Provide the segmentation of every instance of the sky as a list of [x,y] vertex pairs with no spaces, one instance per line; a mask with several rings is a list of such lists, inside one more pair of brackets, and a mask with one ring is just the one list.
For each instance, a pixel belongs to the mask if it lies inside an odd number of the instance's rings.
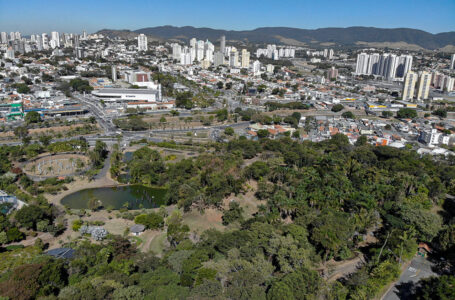
[[304,0],[230,0],[226,1],[214,0],[158,0],[147,1],[131,0],[58,0],[0,0],[0,31],[20,31],[25,35],[36,33],[56,31],[79,33],[85,30],[90,33],[103,29],[127,29],[134,30],[142,28],[166,25],[204,27],[233,30],[247,30],[262,27],[282,26],[309,29],[328,27],[368,26],[383,28],[394,28],[403,27],[420,29],[433,33],[455,31],[455,0],[314,0],[310,1]]

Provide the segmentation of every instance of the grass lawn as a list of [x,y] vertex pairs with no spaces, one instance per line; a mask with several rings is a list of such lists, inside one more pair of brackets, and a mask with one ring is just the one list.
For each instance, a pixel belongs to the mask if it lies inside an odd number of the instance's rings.
[[163,253],[164,243],[167,237],[166,233],[162,232],[163,233],[160,233],[153,238],[149,245],[149,251],[160,257],[161,257]]

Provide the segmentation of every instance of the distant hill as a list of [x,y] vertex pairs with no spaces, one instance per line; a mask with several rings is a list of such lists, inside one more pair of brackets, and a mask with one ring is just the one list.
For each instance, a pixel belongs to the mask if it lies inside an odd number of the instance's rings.
[[[232,40],[249,42],[254,43],[278,43],[302,45],[304,44],[318,46],[331,45],[335,44],[344,46],[367,45],[373,44],[377,46],[382,45],[410,45],[415,48],[436,49],[452,45],[455,46],[455,32],[450,32],[433,34],[420,30],[406,28],[386,29],[370,27],[326,28],[312,30],[284,27],[265,27],[252,30],[240,31],[225,30],[206,28],[197,28],[189,26],[182,27],[168,26],[160,26],[144,28],[133,31],[120,30],[118,34],[133,33],[142,33],[154,37],[154,38],[188,40],[193,37],[200,39],[208,39],[214,42],[218,40],[221,35],[225,35],[227,40]],[[117,31],[113,30],[102,30],[114,36]]]
[[[112,38],[118,37],[122,39],[133,39],[139,35],[139,33],[137,32],[124,29],[125,30],[115,30],[107,29],[103,29],[99,31],[96,33]],[[154,40],[162,40],[161,38],[157,38],[149,34],[148,33],[149,39]]]

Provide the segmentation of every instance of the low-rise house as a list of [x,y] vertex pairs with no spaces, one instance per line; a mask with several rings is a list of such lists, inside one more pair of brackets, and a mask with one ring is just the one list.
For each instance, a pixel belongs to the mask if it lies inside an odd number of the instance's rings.
[[137,236],[143,233],[145,229],[145,226],[141,224],[136,224],[130,227],[130,233],[131,233],[135,236]]

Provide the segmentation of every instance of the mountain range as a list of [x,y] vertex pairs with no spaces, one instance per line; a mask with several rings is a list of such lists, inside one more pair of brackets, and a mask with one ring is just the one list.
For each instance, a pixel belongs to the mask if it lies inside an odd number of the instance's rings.
[[263,27],[252,30],[245,30],[241,31],[214,29],[210,28],[197,28],[189,26],[180,27],[170,26],[159,26],[139,29],[134,31],[126,30],[116,30],[104,29],[97,32],[112,37],[130,38],[142,33],[148,35],[151,39],[162,40],[178,40],[187,41],[192,38],[203,39],[208,39],[214,42],[218,41],[221,35],[225,35],[227,41],[234,41],[254,43],[277,43],[300,46],[365,46],[399,48],[404,48],[416,50],[421,49],[427,49],[429,50],[440,49],[447,51],[455,50],[455,31],[435,34],[416,29],[404,28],[399,28],[389,29],[370,27],[329,28],[311,29],[304,29],[284,27]]

